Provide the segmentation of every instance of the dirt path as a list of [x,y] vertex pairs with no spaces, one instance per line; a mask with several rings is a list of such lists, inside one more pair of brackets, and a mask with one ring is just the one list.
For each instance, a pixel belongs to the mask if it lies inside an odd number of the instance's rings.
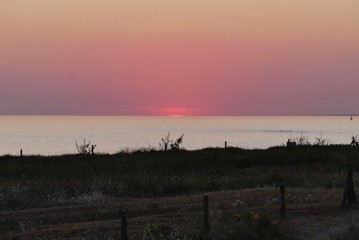
[[[114,198],[102,203],[62,206],[50,208],[41,208],[1,212],[1,218],[10,220],[14,225],[12,229],[0,235],[0,239],[77,239],[81,238],[88,239],[119,239],[120,225],[120,212],[127,209],[129,217],[129,234],[139,236],[147,223],[163,223],[178,228],[191,228],[195,230],[201,229],[202,199],[202,195],[155,198]],[[331,239],[330,237],[338,236],[352,230],[352,226],[359,226],[359,211],[354,209],[347,211],[342,210],[338,207],[340,203],[341,189],[287,189],[286,195],[287,203],[287,213],[285,221],[279,223],[292,234],[293,239]],[[208,193],[210,201],[210,213],[212,222],[220,219],[222,215],[236,213],[249,208],[255,212],[268,214],[274,219],[279,220],[279,190],[272,188],[259,188],[245,190]]]

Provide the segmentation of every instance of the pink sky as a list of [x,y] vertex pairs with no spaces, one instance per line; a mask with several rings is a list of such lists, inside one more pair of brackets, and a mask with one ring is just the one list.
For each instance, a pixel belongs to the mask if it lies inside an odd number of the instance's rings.
[[309,1],[289,0],[220,0],[100,0],[82,0],[60,1],[38,0],[0,0],[0,114],[104,114],[135,115],[295,115],[328,114],[354,114],[359,112],[359,2],[355,0],[315,0]]

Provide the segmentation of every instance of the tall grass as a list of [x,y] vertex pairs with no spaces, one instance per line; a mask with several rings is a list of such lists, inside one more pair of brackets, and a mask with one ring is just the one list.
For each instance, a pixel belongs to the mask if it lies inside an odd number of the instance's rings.
[[179,195],[221,190],[231,190],[276,185],[284,182],[291,187],[321,187],[325,188],[338,187],[344,185],[346,170],[350,167],[356,167],[359,159],[359,148],[344,146],[305,146],[292,148],[278,147],[265,150],[245,150],[237,148],[229,148],[225,149],[211,148],[194,151],[145,151],[123,152],[112,155],[70,155],[46,157],[42,156],[32,156],[24,157],[4,156],[0,157],[0,209],[17,209],[73,203],[104,201],[112,197],[131,196],[160,196]]

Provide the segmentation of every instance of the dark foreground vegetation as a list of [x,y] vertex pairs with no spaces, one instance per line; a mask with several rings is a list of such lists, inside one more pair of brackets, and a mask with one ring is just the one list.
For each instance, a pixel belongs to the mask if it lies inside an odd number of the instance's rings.
[[[13,156],[0,156],[0,212],[8,212],[33,208],[47,208],[80,204],[104,204],[114,198],[129,197],[137,198],[183,196],[193,195],[209,192],[261,188],[276,188],[282,183],[288,188],[313,189],[332,189],[344,188],[347,171],[351,169],[356,170],[359,162],[359,147],[341,146],[299,146],[295,147],[277,147],[264,150],[245,150],[237,148],[215,149],[205,149],[194,151],[163,151],[145,150],[130,152],[123,152],[112,155],[94,155],[32,156],[17,157]],[[258,239],[284,239],[284,235],[278,230],[275,222],[266,217],[249,212],[244,212],[239,215],[232,215],[217,225],[217,229],[223,225],[230,226],[236,226],[237,231],[245,223],[254,228],[258,227],[253,223],[266,227],[251,231],[264,231]],[[19,225],[1,217],[0,222],[0,234],[11,230],[18,231]],[[148,225],[144,234],[156,234],[157,231],[175,234],[175,232],[162,225]],[[146,211],[155,211],[160,207],[155,204],[147,206]],[[236,238],[222,238],[218,236],[214,239],[238,239]],[[148,237],[142,239],[161,239]],[[249,227],[245,227],[243,231],[247,231]],[[241,201],[233,203],[240,205]],[[270,238],[272,233],[276,238]],[[357,184],[356,177],[353,185]]]
[[22,157],[6,156],[0,157],[0,203],[1,210],[51,206],[61,204],[100,200],[111,197],[132,196],[136,197],[186,195],[204,192],[223,190],[233,190],[269,186],[276,186],[284,182],[287,187],[310,188],[323,188],[344,187],[347,168],[355,168],[359,162],[359,148],[344,146],[304,146],[295,148],[278,147],[262,150],[246,150],[235,148],[219,149],[206,149],[195,151],[137,151],[130,153],[122,153],[111,155],[70,155],[45,157],[41,156],[26,156]]

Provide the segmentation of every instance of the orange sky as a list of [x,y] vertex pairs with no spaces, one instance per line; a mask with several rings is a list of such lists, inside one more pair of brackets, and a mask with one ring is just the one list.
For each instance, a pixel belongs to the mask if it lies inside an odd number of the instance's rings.
[[0,0],[0,114],[106,114],[139,115],[246,115],[337,114],[358,113],[359,85],[359,2],[355,0],[323,0],[303,1],[273,0],[269,1],[243,0],[170,0],[123,0],[82,0],[60,1],[36,0],[27,1],[17,0]]

